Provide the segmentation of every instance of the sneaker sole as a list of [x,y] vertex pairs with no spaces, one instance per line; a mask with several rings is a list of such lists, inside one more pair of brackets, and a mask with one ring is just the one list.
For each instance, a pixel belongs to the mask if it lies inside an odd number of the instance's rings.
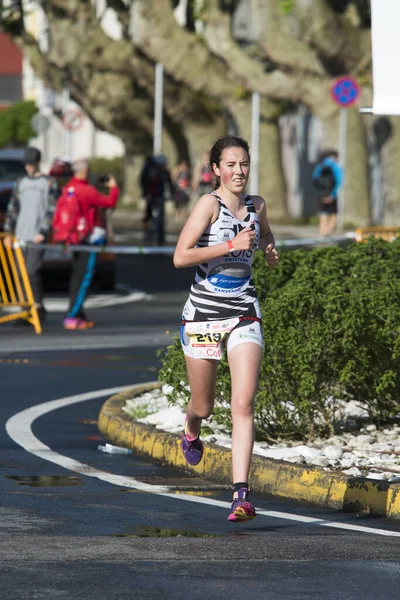
[[94,327],[94,325],[86,326],[72,326],[64,325],[64,329],[69,330],[84,330],[93,329]]
[[187,459],[185,451],[183,449],[182,445],[182,441],[184,436],[182,436],[182,439],[180,445],[181,452],[187,464],[191,466],[196,466],[202,461],[204,454],[204,448],[203,446],[203,450],[199,458],[196,462],[191,462]]
[[196,466],[201,462],[203,458],[203,453],[197,462],[189,462],[189,461],[186,456],[182,448],[181,447],[181,451],[184,458],[187,464],[191,466]]
[[234,512],[229,515],[228,520],[228,521],[235,522],[245,522],[254,519],[256,516],[256,514],[250,514],[246,513],[244,509],[239,507]]

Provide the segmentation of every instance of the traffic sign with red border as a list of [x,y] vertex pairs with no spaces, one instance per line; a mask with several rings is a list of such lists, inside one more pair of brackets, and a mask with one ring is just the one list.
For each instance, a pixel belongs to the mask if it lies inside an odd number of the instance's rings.
[[75,131],[79,129],[83,124],[84,119],[85,115],[81,110],[77,109],[70,109],[64,112],[62,116],[62,120],[64,127],[70,131]]
[[339,76],[331,82],[330,89],[331,96],[335,103],[342,108],[349,108],[355,104],[360,95],[361,89],[359,84],[356,79],[351,76]]

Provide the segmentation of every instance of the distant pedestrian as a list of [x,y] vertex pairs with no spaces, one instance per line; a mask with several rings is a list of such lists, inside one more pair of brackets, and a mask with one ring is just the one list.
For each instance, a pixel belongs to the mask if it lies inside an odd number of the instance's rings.
[[155,237],[157,244],[160,245],[165,242],[165,203],[167,191],[172,198],[173,192],[173,187],[170,173],[168,167],[168,161],[166,156],[162,155],[147,157],[140,176],[140,185],[142,189],[142,195],[146,202],[145,213],[143,220],[145,239],[151,238]]
[[327,237],[333,235],[337,225],[338,201],[338,194],[343,182],[343,170],[338,163],[338,154],[335,150],[325,151],[321,156],[320,160],[314,170],[312,177],[312,183],[318,195],[319,201],[319,228],[321,236]]
[[185,160],[181,160],[174,168],[172,171],[172,179],[174,186],[173,198],[176,210],[178,216],[184,213],[189,202],[190,196],[191,175],[189,163]]
[[210,167],[209,162],[209,157],[207,152],[203,152],[200,161],[196,164],[193,176],[192,186],[194,191],[198,192],[200,196],[201,195],[212,192],[215,186],[215,175]]
[[[45,176],[40,169],[41,151],[34,147],[29,147],[25,149],[24,160],[26,176],[18,179],[14,187],[5,218],[4,231],[16,237],[19,241],[30,242],[36,245],[44,243],[50,232],[55,204],[61,192],[55,179]],[[42,264],[44,253],[43,249],[30,246],[23,250],[26,267],[36,306],[38,310],[39,319],[43,322],[46,315],[46,311],[43,302]],[[11,236],[4,241],[7,246],[11,247]],[[18,324],[27,323],[29,321],[18,321]]]
[[[55,242],[84,245],[104,244],[106,240],[106,229],[103,209],[111,209],[115,207],[119,196],[119,189],[114,176],[107,177],[104,185],[110,189],[109,195],[104,195],[88,182],[89,174],[89,160],[81,159],[73,163],[74,176],[64,187],[55,211],[53,223],[53,238]],[[84,311],[84,303],[90,288],[94,275],[98,253],[87,251],[77,251],[72,254],[72,271],[69,284],[69,294],[70,298],[69,307],[64,319],[64,328],[71,330],[85,330],[94,327],[95,323],[89,320]]]
[[197,272],[183,311],[180,336],[186,363],[191,394],[180,448],[188,464],[196,465],[203,459],[203,444],[200,438],[201,422],[212,414],[214,406],[218,363],[226,346],[231,378],[232,454],[233,498],[229,521],[246,521],[255,517],[255,510],[249,500],[249,476],[254,440],[254,400],[257,388],[263,347],[261,313],[252,276],[252,263],[254,252],[258,248],[263,252],[268,265],[272,267],[279,263],[273,235],[267,219],[265,200],[259,196],[249,196],[244,191],[250,171],[249,144],[240,138],[227,136],[218,140],[211,149],[209,161],[216,180],[216,191],[204,195],[198,200],[181,233],[174,253],[174,265],[178,268],[197,266]]

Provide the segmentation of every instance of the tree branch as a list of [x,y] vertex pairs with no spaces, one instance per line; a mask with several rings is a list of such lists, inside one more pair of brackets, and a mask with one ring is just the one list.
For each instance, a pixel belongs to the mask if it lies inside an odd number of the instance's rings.
[[371,54],[371,42],[370,35],[365,35],[366,32],[357,27],[353,26],[345,16],[336,13],[331,7],[326,0],[294,0],[294,9],[293,13],[300,27],[300,39],[315,49],[319,57],[323,61],[331,76],[346,73],[355,73],[358,64],[363,57]]

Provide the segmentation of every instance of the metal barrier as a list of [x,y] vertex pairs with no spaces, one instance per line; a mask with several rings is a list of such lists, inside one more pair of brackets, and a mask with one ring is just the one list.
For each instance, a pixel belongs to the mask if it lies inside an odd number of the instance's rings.
[[382,239],[390,242],[400,236],[400,228],[371,226],[372,227],[358,228],[355,233],[355,238],[357,242],[363,242],[367,241],[369,237],[373,236],[373,237]]
[[[66,251],[71,252],[86,252],[102,254],[143,255],[173,255],[176,248],[175,246],[125,246],[111,245],[107,246],[95,245],[72,245],[52,244],[41,244],[34,247],[48,250],[57,251],[61,254]],[[350,232],[340,235],[327,237],[305,238],[301,238],[286,240],[276,240],[276,247],[281,248],[298,247],[319,246],[344,243],[350,243],[356,239],[356,232]],[[32,247],[34,243],[19,241],[15,241],[14,246],[22,248]]]
[[41,326],[25,264],[24,257],[20,245],[17,244],[15,238],[12,238],[13,246],[4,243],[5,239],[8,235],[0,233],[0,309],[16,307],[22,309],[21,310],[6,316],[0,316],[0,323],[8,322],[19,319],[23,319],[33,325],[36,333],[41,334]]
[[[18,319],[25,319],[34,326],[36,333],[41,333],[41,324],[35,304],[26,268],[22,249],[33,247],[48,250],[57,251],[61,254],[66,251],[71,252],[82,251],[102,254],[143,255],[173,255],[176,246],[108,246],[86,245],[66,246],[59,244],[46,244],[34,245],[33,243],[20,241],[13,237],[10,247],[4,243],[5,238],[10,236],[0,233],[0,309],[17,307],[16,308],[26,309],[6,316],[0,316],[0,324]],[[355,232],[324,238],[301,238],[289,240],[277,240],[276,246],[282,248],[310,247],[352,242],[356,237]]]

